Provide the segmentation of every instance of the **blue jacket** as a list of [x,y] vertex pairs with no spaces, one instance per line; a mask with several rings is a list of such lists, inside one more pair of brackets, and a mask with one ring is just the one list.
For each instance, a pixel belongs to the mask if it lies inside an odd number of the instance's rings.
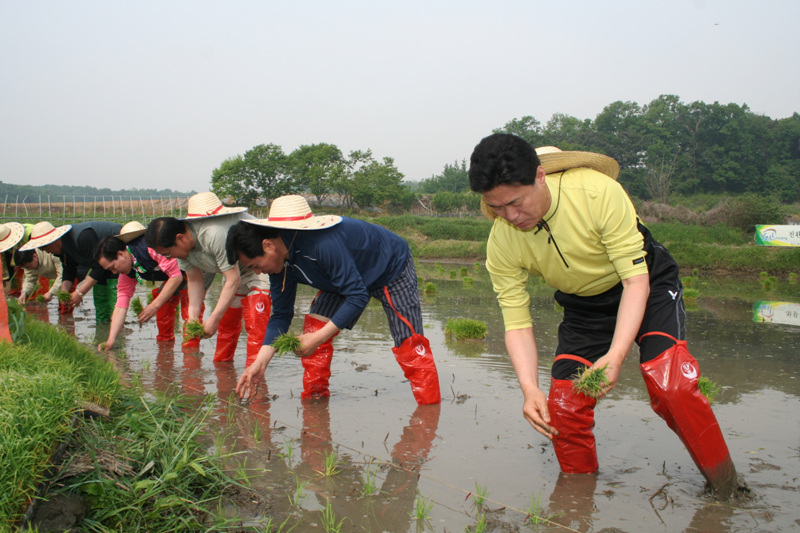
[[297,283],[303,284],[344,297],[345,301],[331,319],[339,329],[352,327],[368,303],[371,291],[382,288],[397,278],[404,269],[411,253],[406,241],[385,228],[360,220],[343,217],[340,223],[327,229],[317,230],[280,230],[280,235],[289,251],[289,257],[280,273],[270,275],[271,292],[273,307],[263,344],[271,345],[277,336],[287,331],[293,317]]

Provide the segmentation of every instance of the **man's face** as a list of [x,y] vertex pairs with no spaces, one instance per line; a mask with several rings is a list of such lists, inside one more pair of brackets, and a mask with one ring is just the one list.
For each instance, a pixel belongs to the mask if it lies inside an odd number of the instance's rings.
[[285,253],[285,247],[281,247],[282,242],[278,242],[280,239],[273,240],[267,239],[262,240],[262,248],[264,253],[260,256],[253,258],[249,258],[239,252],[238,262],[245,267],[249,268],[257,274],[276,274],[282,271],[284,267]]
[[62,242],[60,238],[55,241],[47,245],[41,247],[41,249],[45,251],[54,255],[60,255],[62,252]]
[[39,258],[38,253],[37,254],[34,250],[34,253],[30,262],[26,263],[27,264],[20,265],[20,267],[26,270],[34,269],[38,268],[39,264]]
[[101,267],[115,274],[120,274],[127,275],[130,271],[132,267],[132,258],[131,254],[127,252],[119,251],[116,258],[112,261],[107,260],[106,258],[101,256],[98,261]]
[[551,196],[545,184],[545,170],[540,166],[537,171],[537,177],[532,185],[500,185],[483,193],[483,198],[487,205],[492,208],[497,215],[522,230],[533,229],[543,218],[551,205]]
[[178,233],[175,238],[174,246],[166,247],[157,246],[152,248],[157,253],[167,258],[186,259],[193,248],[193,242],[184,234]]

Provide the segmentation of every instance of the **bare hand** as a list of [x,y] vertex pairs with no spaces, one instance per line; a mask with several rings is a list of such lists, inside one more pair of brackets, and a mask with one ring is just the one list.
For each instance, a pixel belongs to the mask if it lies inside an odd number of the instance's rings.
[[526,394],[523,406],[523,414],[525,418],[537,431],[541,433],[549,439],[551,439],[560,433],[554,427],[549,424],[551,420],[547,406],[547,397],[539,388]]
[[597,397],[598,399],[602,398],[616,386],[620,373],[622,361],[615,357],[607,354],[600,358],[592,365],[591,369],[596,369],[606,367],[604,371],[607,379],[608,383]]
[[138,320],[140,323],[144,323],[150,320],[154,316],[155,316],[159,308],[152,303],[146,307],[138,316]]
[[238,382],[235,390],[238,396],[243,400],[253,398],[258,391],[260,380],[262,379],[266,369],[266,364],[257,358],[250,366],[246,368]]
[[83,301],[83,297],[76,291],[71,292],[70,295],[70,305],[74,306],[78,306]]
[[49,292],[48,292],[43,295],[43,298],[46,303],[47,302],[51,301],[53,297],[53,294]]
[[316,339],[317,335],[315,335],[316,332],[302,333],[298,337],[300,341],[301,345],[299,349],[295,350],[296,354],[301,357],[307,357],[313,355],[324,339],[320,340]]

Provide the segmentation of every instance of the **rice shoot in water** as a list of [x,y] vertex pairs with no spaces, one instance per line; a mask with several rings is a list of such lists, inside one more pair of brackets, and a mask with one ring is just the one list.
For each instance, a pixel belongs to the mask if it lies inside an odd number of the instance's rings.
[[131,300],[130,305],[131,309],[137,317],[143,310],[143,306],[139,296],[137,296]]

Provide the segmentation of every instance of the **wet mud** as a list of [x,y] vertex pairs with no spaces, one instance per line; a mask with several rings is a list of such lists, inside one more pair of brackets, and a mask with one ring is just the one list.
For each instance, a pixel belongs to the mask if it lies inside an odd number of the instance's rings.
[[[343,331],[334,342],[330,400],[300,401],[302,367],[295,356],[274,358],[257,398],[241,403],[232,392],[246,360],[243,335],[233,363],[213,364],[214,340],[203,340],[195,353],[182,353],[179,343],[158,345],[155,325],[128,324],[123,334],[125,355],[115,359],[119,369],[149,390],[178,390],[190,396],[218,395],[208,446],[241,453],[228,465],[232,472],[248,475],[250,489],[227,495],[232,503],[224,510],[247,525],[262,524],[271,517],[275,532],[283,521],[301,531],[325,531],[326,507],[342,531],[476,531],[483,523],[486,531],[796,531],[800,526],[797,510],[800,503],[800,371],[797,364],[800,347],[800,326],[753,322],[753,302],[736,298],[701,300],[689,311],[687,338],[703,374],[722,386],[713,407],[738,472],[750,495],[723,503],[706,492],[704,480],[678,438],[651,409],[634,351],[625,362],[618,386],[597,405],[595,430],[600,468],[598,475],[562,475],[549,442],[522,420],[522,397],[504,348],[501,317],[485,273],[470,273],[476,282],[468,287],[459,280],[436,280],[436,293],[423,296],[424,323],[438,367],[443,398],[440,406],[418,406],[394,357],[385,317],[379,305],[370,304],[353,331]],[[547,388],[560,315],[547,286],[531,282],[532,306],[540,354],[542,388]],[[41,316],[64,327],[89,345],[107,334],[107,327],[95,325],[90,301],[69,317],[58,318],[54,305],[29,304]],[[483,341],[448,341],[443,332],[449,318],[472,318],[487,322],[489,334]],[[309,289],[298,298],[295,320],[297,325],[314,295]],[[336,458],[333,470],[325,461]]]

